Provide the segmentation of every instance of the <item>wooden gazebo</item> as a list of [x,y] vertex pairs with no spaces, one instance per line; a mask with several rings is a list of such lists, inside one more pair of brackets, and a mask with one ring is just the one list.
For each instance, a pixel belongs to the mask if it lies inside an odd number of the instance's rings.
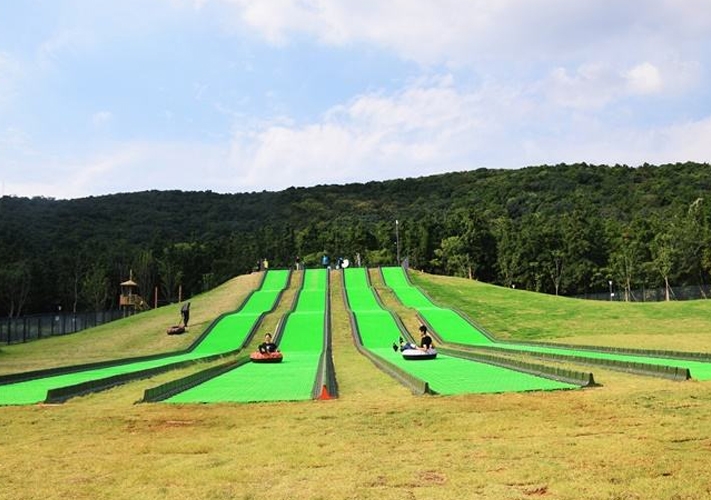
[[148,304],[143,299],[138,292],[139,290],[139,285],[132,278],[132,272],[131,277],[127,280],[121,283],[120,284],[120,288],[119,307],[125,312],[141,310],[148,308]]

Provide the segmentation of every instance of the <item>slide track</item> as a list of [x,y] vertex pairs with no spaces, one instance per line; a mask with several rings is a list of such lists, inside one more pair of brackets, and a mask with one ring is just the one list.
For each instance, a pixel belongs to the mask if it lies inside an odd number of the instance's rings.
[[371,286],[365,268],[346,268],[344,272],[344,288],[348,306],[353,315],[358,337],[364,348],[387,364],[391,365],[417,379],[425,381],[430,391],[439,394],[487,393],[500,392],[568,389],[577,388],[577,385],[541,377],[510,369],[439,353],[436,359],[427,361],[406,361],[399,352],[394,352],[392,345],[405,333],[394,316],[381,305],[375,292]]
[[223,315],[216,319],[193,345],[185,351],[145,357],[110,361],[105,363],[67,367],[31,373],[0,377],[0,405],[23,405],[43,402],[60,402],[77,395],[103,389],[135,379],[149,376],[201,360],[213,359],[239,351],[246,345],[264,314],[274,308],[281,294],[288,284],[291,273],[287,270],[274,270],[266,273],[259,289],[250,294],[237,311]]
[[553,359],[566,360],[607,367],[613,369],[683,380],[692,375],[697,380],[711,380],[711,355],[702,353],[676,353],[659,351],[649,352],[643,350],[625,349],[616,350],[586,346],[572,346],[527,342],[519,342],[499,341],[472,321],[454,310],[436,305],[424,292],[411,283],[405,270],[400,267],[383,267],[381,271],[386,286],[390,288],[404,306],[414,309],[435,335],[453,348],[475,348],[491,352],[506,353],[521,353]]

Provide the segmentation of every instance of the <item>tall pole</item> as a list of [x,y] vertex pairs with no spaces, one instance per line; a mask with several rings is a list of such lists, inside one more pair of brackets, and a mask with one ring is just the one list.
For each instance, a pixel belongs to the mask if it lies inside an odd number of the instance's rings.
[[398,267],[400,264],[400,252],[399,231],[399,220],[396,219],[395,223],[396,225],[396,245],[397,263]]

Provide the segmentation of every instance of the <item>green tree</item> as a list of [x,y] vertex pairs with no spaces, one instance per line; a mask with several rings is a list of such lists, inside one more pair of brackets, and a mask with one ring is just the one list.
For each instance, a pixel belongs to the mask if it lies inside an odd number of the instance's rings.
[[109,288],[109,280],[107,276],[106,268],[98,264],[94,264],[85,274],[81,282],[81,294],[85,301],[89,304],[93,311],[99,311],[103,310],[108,298]]
[[698,198],[692,202],[679,222],[680,228],[677,234],[679,241],[679,259],[680,273],[686,282],[700,285],[705,282],[705,274],[709,274],[704,262],[704,253],[711,244],[708,225],[704,212],[704,198]]
[[500,277],[499,279],[505,286],[510,287],[515,286],[521,274],[522,262],[521,247],[518,237],[517,224],[506,215],[495,220],[494,225],[494,230],[497,241],[497,263]]
[[22,315],[24,307],[27,301],[30,291],[32,273],[30,265],[25,259],[7,264],[0,268],[0,296],[5,303],[8,317],[18,317]]
[[655,234],[649,245],[651,257],[651,263],[662,279],[665,292],[665,301],[671,300],[672,290],[670,280],[673,271],[678,264],[680,255],[679,238],[678,238],[680,226],[678,217],[656,217],[654,220],[654,228]]
[[641,267],[642,262],[641,257],[642,253],[640,243],[634,239],[631,229],[623,229],[623,233],[614,240],[614,248],[610,256],[610,268],[611,272],[610,279],[622,284],[624,292],[624,300],[629,302],[632,298],[632,291],[638,271]]
[[472,265],[469,254],[467,253],[463,238],[459,236],[451,236],[442,240],[439,248],[435,250],[435,258],[433,262],[437,267],[443,269],[446,274],[462,277],[472,278]]
[[140,290],[140,294],[147,303],[152,303],[153,292],[155,287],[156,263],[151,250],[140,250],[133,261],[132,269]]
[[164,249],[162,257],[157,260],[161,285],[164,296],[169,303],[173,303],[178,300],[179,288],[182,282],[183,276],[183,272],[179,257],[179,247],[173,246]]

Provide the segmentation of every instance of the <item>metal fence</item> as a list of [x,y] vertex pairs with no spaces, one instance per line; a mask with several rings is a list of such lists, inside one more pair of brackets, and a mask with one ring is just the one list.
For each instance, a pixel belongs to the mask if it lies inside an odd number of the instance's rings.
[[25,342],[53,336],[73,333],[119,319],[136,313],[131,311],[109,310],[107,311],[80,313],[59,313],[48,315],[34,315],[15,318],[0,318],[0,343],[8,344]]
[[[628,298],[625,295],[624,290],[613,289],[613,292],[595,293],[574,296],[577,298],[594,300],[611,301],[652,302],[666,301],[665,288],[644,288],[640,289],[632,290]],[[672,287],[670,291],[670,300],[694,300],[711,298],[711,285],[700,285],[694,286]]]

